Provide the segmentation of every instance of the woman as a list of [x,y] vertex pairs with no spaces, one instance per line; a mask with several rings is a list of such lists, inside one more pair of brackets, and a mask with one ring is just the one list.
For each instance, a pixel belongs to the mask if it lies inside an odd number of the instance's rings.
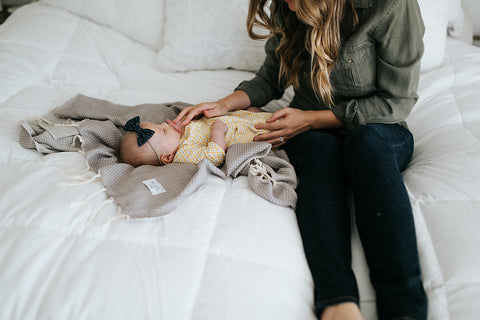
[[285,149],[298,174],[298,200],[296,213],[306,255],[315,285],[314,303],[317,316],[322,319],[361,319],[358,291],[354,274],[351,268],[351,223],[345,195],[352,190],[355,206],[355,219],[370,271],[372,284],[376,292],[378,319],[426,319],[427,301],[422,284],[412,211],[401,173],[409,163],[413,150],[413,138],[404,121],[416,102],[420,62],[423,51],[424,27],[416,0],[273,0],[270,16],[266,11],[266,0],[250,0],[247,25],[250,36],[255,39],[262,38],[251,30],[256,24],[272,31],[266,45],[266,61],[253,79],[240,84],[234,93],[213,103],[202,103],[185,110],[176,118],[186,124],[195,116],[212,117],[222,115],[229,111],[263,105],[282,96],[286,87],[293,85],[295,94],[290,106],[275,112],[266,124],[256,126],[271,131],[256,137],[255,141],[264,141]]

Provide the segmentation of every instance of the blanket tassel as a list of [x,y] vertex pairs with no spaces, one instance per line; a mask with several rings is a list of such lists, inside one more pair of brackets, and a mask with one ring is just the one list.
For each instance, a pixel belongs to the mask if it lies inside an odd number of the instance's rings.
[[91,168],[86,159],[85,157],[84,161],[85,159],[85,164],[86,166],[84,170],[80,171],[70,171],[71,167],[72,167],[74,162],[80,157],[85,156],[85,152],[81,150],[79,150],[77,156],[74,157],[63,169],[64,172],[68,174],[75,174],[79,175],[80,174],[84,174],[92,170],[91,169]]
[[96,196],[103,193],[104,192],[106,192],[106,188],[101,188],[103,189],[98,190],[85,198],[85,199],[78,201],[72,203],[72,205],[82,205],[84,204]]
[[89,178],[87,178],[83,175],[75,176],[77,177],[72,177],[72,180],[76,180],[79,182],[63,183],[62,183],[59,185],[68,187],[82,185],[93,182],[99,181],[101,177],[100,173],[98,173]]
[[63,123],[53,122],[45,118],[41,117],[34,117],[34,119],[37,119],[50,125],[57,127],[79,127],[81,123],[85,121],[86,119],[79,121],[75,121],[70,118],[66,119],[66,120],[71,122],[69,123]]
[[117,215],[109,220],[103,224],[104,227],[111,224],[112,223],[119,220],[128,220],[130,219],[130,215],[123,213],[122,209],[119,206],[118,211],[118,215]]
[[101,203],[94,211],[91,216],[87,219],[87,223],[91,223],[96,217],[106,204],[114,203],[113,197],[112,199],[111,197]]
[[254,159],[251,163],[249,168],[249,172],[253,175],[258,176],[260,176],[260,180],[265,183],[269,182],[268,181],[272,182],[273,186],[275,186],[276,182],[271,176],[264,164],[259,160],[258,159]]

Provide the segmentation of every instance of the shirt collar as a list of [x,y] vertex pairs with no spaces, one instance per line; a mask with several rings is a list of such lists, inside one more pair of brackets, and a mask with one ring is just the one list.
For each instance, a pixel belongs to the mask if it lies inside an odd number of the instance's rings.
[[368,8],[372,7],[372,0],[353,0],[355,8]]

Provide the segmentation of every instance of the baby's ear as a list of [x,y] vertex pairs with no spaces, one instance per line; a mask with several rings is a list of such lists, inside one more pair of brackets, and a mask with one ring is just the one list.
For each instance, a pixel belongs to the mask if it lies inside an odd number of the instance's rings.
[[174,158],[174,154],[162,154],[160,157],[160,159],[163,164],[167,164],[172,162]]

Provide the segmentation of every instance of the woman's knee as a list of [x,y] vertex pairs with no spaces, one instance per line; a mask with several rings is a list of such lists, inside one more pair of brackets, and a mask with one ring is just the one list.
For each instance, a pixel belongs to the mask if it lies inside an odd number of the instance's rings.
[[350,132],[346,139],[343,147],[344,159],[344,165],[346,170],[347,176],[353,177],[359,175],[363,177],[371,175],[385,170],[389,171],[396,166],[395,156],[390,144],[385,138],[377,127],[372,125],[365,125],[357,128]]
[[349,133],[345,140],[344,146],[344,150],[346,153],[355,151],[355,153],[363,153],[364,150],[372,151],[376,150],[381,143],[383,139],[380,132],[376,126],[370,125],[364,125],[356,128]]
[[343,151],[344,153],[346,166],[362,163],[369,166],[389,166],[394,165],[402,170],[407,166],[411,158],[413,151],[413,136],[407,128],[397,124],[369,124],[358,127],[350,132],[345,141]]
[[348,162],[371,161],[381,160],[392,151],[389,143],[384,136],[381,129],[376,125],[364,125],[358,127],[350,132],[345,141],[343,150],[347,164]]

